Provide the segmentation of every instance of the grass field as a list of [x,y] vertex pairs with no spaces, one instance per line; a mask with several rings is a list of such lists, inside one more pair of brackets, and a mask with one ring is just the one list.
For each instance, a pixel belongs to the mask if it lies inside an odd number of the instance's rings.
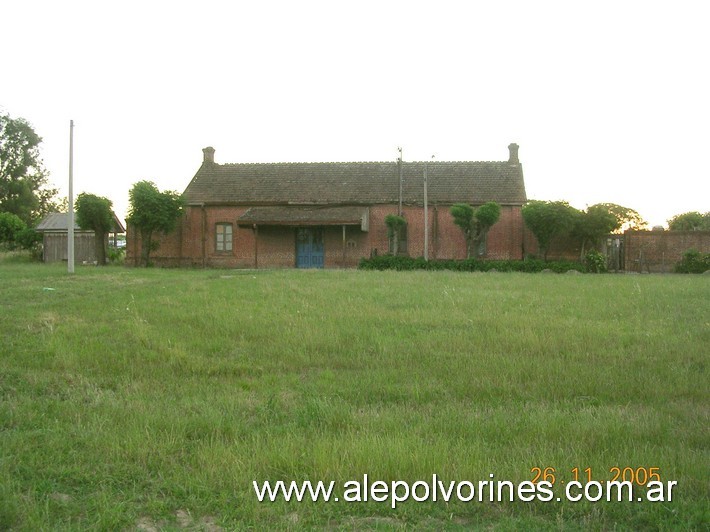
[[[72,277],[64,269],[5,258],[0,264],[0,529],[311,529],[566,529],[708,529],[710,500],[710,277],[672,275],[570,275],[422,272],[159,270],[79,267]],[[433,474],[446,481],[533,480],[536,468],[555,467],[556,494],[575,468],[591,468],[594,480],[611,480],[613,468],[657,469],[663,481],[677,481],[672,502],[402,502],[393,510],[388,502],[258,502],[251,481],[332,480],[341,485],[350,480],[430,480]]]

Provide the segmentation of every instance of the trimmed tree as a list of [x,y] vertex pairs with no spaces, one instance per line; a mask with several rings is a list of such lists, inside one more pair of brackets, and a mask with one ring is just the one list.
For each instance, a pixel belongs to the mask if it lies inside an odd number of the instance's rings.
[[522,215],[526,225],[533,233],[537,239],[539,250],[546,261],[550,244],[553,238],[568,233],[573,227],[580,214],[578,210],[572,207],[566,201],[548,201],[532,200],[522,207]]
[[172,191],[160,192],[154,183],[145,180],[134,184],[129,193],[129,209],[127,221],[140,234],[142,250],[141,261],[144,266],[148,266],[150,262],[150,253],[158,248],[158,243],[153,240],[154,232],[160,232],[166,234],[174,230],[178,220],[182,214],[184,202],[182,197],[179,193]]
[[455,204],[449,209],[455,224],[460,227],[464,235],[466,243],[466,257],[470,258],[474,249],[476,249],[485,238],[491,227],[500,219],[501,206],[495,202],[488,202],[476,208],[464,203]]
[[112,207],[112,203],[109,199],[86,193],[82,193],[77,197],[76,206],[76,222],[82,229],[93,230],[95,237],[95,245],[97,264],[101,266],[106,265],[106,241],[107,235],[114,226]]
[[401,216],[390,214],[385,217],[385,221],[388,231],[388,238],[392,239],[392,252],[394,256],[398,255],[399,249],[399,244],[403,230],[407,225],[406,219]]

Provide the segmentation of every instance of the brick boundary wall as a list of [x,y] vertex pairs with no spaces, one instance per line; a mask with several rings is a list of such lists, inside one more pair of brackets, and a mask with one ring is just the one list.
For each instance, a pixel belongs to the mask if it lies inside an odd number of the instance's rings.
[[[674,272],[675,266],[681,260],[684,253],[690,249],[695,249],[704,253],[710,253],[710,231],[627,231],[622,235],[609,235],[609,238],[620,238],[623,244],[623,260],[622,269],[631,272],[669,273]],[[560,237],[552,240],[548,254],[548,260],[565,260],[580,261],[580,243],[569,237]],[[526,226],[524,240],[525,254],[535,256],[539,253],[536,239],[530,230]],[[602,241],[601,252],[608,253],[606,244]]]
[[683,255],[687,250],[694,249],[703,253],[710,253],[710,231],[626,231],[624,235],[624,241],[625,271],[631,272],[667,273],[673,272],[676,264],[681,261]]

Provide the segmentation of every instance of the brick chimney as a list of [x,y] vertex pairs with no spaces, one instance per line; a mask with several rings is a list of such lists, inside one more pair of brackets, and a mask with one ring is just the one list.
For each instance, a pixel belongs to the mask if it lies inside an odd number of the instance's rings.
[[518,152],[519,148],[518,144],[514,143],[512,143],[508,146],[509,152],[509,158],[508,163],[511,164],[519,164]]
[[214,157],[215,149],[212,147],[207,147],[202,150],[203,152],[203,163],[214,163]]

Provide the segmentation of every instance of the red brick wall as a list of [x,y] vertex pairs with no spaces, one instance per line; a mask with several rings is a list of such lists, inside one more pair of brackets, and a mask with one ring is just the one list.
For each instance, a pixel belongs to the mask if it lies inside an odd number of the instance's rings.
[[487,258],[496,259],[519,260],[523,258],[523,232],[524,224],[520,206],[503,206],[501,212],[501,217],[498,223],[494,225],[488,235],[487,246]]
[[[428,210],[429,240],[429,259],[464,259],[466,255],[466,243],[461,229],[455,225],[449,210],[450,206],[430,206]],[[490,230],[487,237],[487,252],[484,258],[491,259],[522,259],[523,241],[523,224],[520,206],[502,206],[500,220]],[[424,256],[424,221],[423,208],[415,206],[404,206],[402,215],[407,221],[407,233],[408,255],[412,257]],[[397,214],[397,205],[377,205],[370,208],[370,233],[369,242],[371,250],[377,249],[378,254],[387,253],[389,244],[384,219],[389,214]]]
[[690,249],[694,249],[704,253],[710,253],[710,231],[627,231],[624,235],[624,245],[625,267],[626,271],[647,272],[670,272],[674,271],[675,264],[681,260],[684,252]]
[[362,231],[360,226],[346,226],[345,231],[345,239],[343,239],[343,231],[342,226],[325,227],[324,236],[325,262],[325,268],[355,268],[362,257],[369,257],[370,252],[368,245],[369,234]]
[[[159,249],[151,254],[151,261],[160,266],[200,266],[242,268],[267,267],[295,267],[295,228],[289,227],[259,226],[257,242],[253,228],[238,227],[236,221],[249,207],[205,207],[193,206],[187,208],[178,228],[168,235],[154,235],[160,242]],[[362,232],[359,226],[346,226],[344,242],[342,226],[324,227],[325,268],[356,267],[361,257],[369,257],[375,250],[380,254],[388,253],[387,229],[384,221],[386,214],[397,214],[397,205],[377,205],[370,208],[369,232]],[[523,255],[523,224],[520,206],[503,206],[499,220],[488,233],[486,259],[521,259]],[[466,249],[463,233],[453,222],[448,206],[430,206],[429,211],[429,258],[465,259]],[[403,213],[408,223],[408,254],[413,257],[424,256],[423,207],[407,206]],[[216,252],[215,247],[215,223],[226,222],[233,224],[233,248],[231,252]],[[127,230],[127,264],[136,264],[140,257],[140,240],[131,226]]]
[[[247,210],[243,207],[210,207],[188,206],[176,230],[167,235],[157,234],[152,237],[160,242],[158,249],[151,253],[151,261],[160,266],[203,266],[226,267],[254,267],[254,239],[253,230],[249,228],[241,228],[236,225],[236,219]],[[215,241],[215,225],[221,222],[233,223],[233,248],[231,252],[217,252]],[[127,229],[127,264],[136,265],[140,259],[141,242],[130,225]]]
[[[706,253],[710,253],[710,231],[627,231],[623,236],[624,250],[624,263],[623,267],[626,271],[647,272],[673,272],[676,263],[680,261],[684,252],[690,249],[694,249]],[[548,260],[556,260],[563,259],[580,261],[580,243],[576,240],[569,237],[556,238],[551,244],[548,254]],[[538,247],[534,235],[526,227],[525,232],[525,254],[538,254]]]
[[[290,268],[296,265],[295,246],[295,227],[262,226],[258,227],[258,241],[255,246],[255,232],[251,227],[238,227],[237,220],[249,207],[194,207],[187,207],[184,215],[176,230],[168,235],[153,235],[160,242],[158,250],[151,254],[151,261],[160,266],[199,266],[241,268],[265,267],[274,268]],[[324,227],[325,267],[356,267],[361,256],[369,256],[368,234],[361,231],[359,226],[346,226],[344,242],[342,226]],[[233,223],[233,248],[231,252],[217,252],[215,242],[215,225],[222,222]],[[127,231],[127,264],[136,265],[140,259],[141,243],[132,226]]]
[[[280,268],[294,267],[296,261],[295,248],[296,242],[294,229],[290,227],[273,227],[263,226],[257,228],[256,261],[254,261],[254,246],[252,237],[251,258],[251,267],[257,267]],[[247,228],[239,228],[240,231],[254,231]]]
[[[547,259],[552,261],[557,260],[561,260],[580,261],[581,245],[579,241],[567,236],[553,238],[550,244],[548,252]],[[525,256],[533,256],[542,258],[536,238],[530,229],[524,226],[524,252]]]

